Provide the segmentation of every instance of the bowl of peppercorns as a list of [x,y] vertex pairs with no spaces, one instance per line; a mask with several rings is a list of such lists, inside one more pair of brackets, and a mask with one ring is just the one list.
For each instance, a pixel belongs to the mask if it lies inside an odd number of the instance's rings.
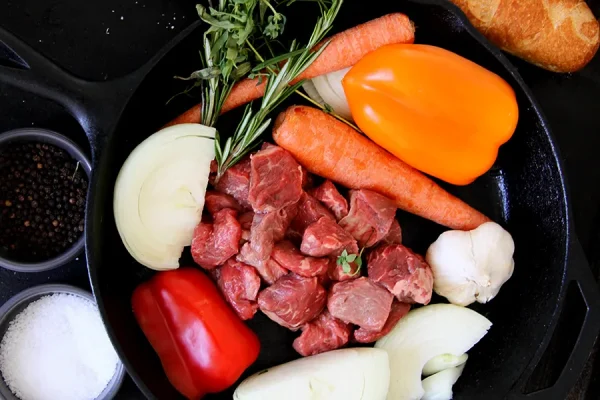
[[70,261],[83,251],[85,239],[84,234],[84,220],[86,197],[91,168],[89,160],[75,143],[63,135],[44,129],[31,128],[10,131],[0,135],[0,266],[11,270],[23,272],[37,272],[56,268]]

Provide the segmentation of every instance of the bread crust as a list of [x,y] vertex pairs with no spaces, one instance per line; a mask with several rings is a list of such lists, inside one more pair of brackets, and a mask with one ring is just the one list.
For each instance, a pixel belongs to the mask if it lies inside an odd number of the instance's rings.
[[504,50],[541,67],[556,72],[573,72],[581,69],[593,58],[600,44],[600,25],[584,0],[450,0],[464,12],[474,26],[479,30],[492,42]]

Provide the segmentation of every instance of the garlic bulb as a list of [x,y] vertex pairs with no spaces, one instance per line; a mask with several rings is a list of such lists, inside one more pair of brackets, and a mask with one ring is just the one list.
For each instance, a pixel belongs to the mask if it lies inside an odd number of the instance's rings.
[[514,243],[510,234],[499,225],[493,222],[488,222],[471,231],[449,231],[442,233],[439,237],[429,248],[426,254],[426,259],[432,270],[434,278],[434,291],[438,294],[447,298],[451,303],[466,306],[474,302],[486,303],[495,297],[504,283],[511,277],[514,269]]

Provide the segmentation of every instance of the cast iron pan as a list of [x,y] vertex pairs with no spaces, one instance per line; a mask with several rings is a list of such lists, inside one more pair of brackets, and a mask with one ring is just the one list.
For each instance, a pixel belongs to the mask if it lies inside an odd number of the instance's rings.
[[[442,0],[417,0],[397,2],[378,2],[376,7],[365,7],[362,1],[347,0],[334,28],[341,30],[389,12],[404,12],[417,24],[417,42],[437,45],[456,52],[502,76],[516,91],[520,108],[520,121],[515,135],[501,150],[496,164],[491,171],[468,187],[448,189],[506,227],[516,241],[515,274],[489,305],[474,307],[494,322],[491,331],[471,352],[464,374],[455,388],[456,398],[562,399],[577,380],[600,329],[600,298],[597,286],[574,235],[565,180],[556,147],[541,111],[517,72],[501,52],[475,31],[458,9]],[[143,393],[150,398],[169,399],[182,398],[169,383],[154,352],[138,327],[131,312],[130,297],[135,286],[151,276],[151,271],[135,263],[122,245],[113,220],[112,206],[113,186],[120,167],[131,150],[145,138],[196,101],[182,98],[166,107],[165,103],[179,88],[170,77],[183,75],[198,67],[197,53],[203,28],[196,23],[183,32],[139,70],[121,79],[104,83],[88,82],[69,75],[7,32],[0,30],[0,39],[4,44],[3,55],[9,66],[0,68],[0,79],[61,103],[75,116],[87,133],[92,148],[93,173],[86,213],[87,254],[91,284],[109,334],[128,371]],[[585,317],[575,345],[558,379],[551,387],[524,395],[525,385],[543,354],[554,331],[569,286],[583,298]],[[259,313],[249,324],[261,338],[261,355],[248,373],[297,358],[291,344],[295,334],[273,323]],[[407,245],[422,253],[443,229],[435,224],[401,212],[399,216]],[[301,37],[309,33],[314,15],[293,19],[286,33]],[[222,119],[221,132],[226,132],[238,120],[234,111]],[[230,399],[233,390],[206,398]]]

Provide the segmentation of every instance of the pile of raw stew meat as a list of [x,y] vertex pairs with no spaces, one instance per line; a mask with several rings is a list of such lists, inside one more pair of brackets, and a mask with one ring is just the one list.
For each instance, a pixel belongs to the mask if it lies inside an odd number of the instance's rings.
[[[373,342],[385,335],[409,310],[412,303],[428,304],[431,298],[433,282],[432,271],[423,258],[401,244],[402,236],[400,225],[395,218],[396,206],[391,200],[370,190],[348,190],[345,198],[331,181],[319,183],[285,149],[265,143],[261,150],[229,169],[205,196],[205,209],[209,212],[195,230],[191,250],[195,262],[213,275],[225,298],[243,320],[251,319],[259,309],[275,322],[293,331],[303,330],[292,346],[304,357],[339,348],[352,340],[363,343]],[[363,249],[367,249],[368,275],[362,268]]]

